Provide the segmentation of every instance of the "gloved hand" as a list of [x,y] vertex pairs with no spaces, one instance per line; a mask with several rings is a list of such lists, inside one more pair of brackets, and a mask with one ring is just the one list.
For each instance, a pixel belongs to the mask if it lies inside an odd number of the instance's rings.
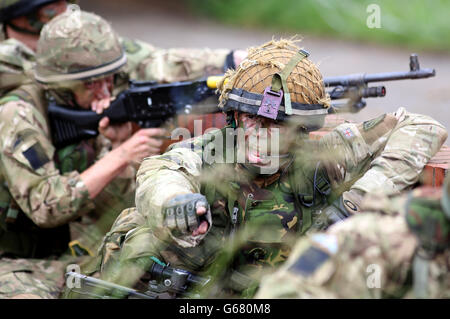
[[210,208],[205,196],[198,193],[193,193],[189,194],[178,195],[168,200],[163,206],[164,226],[168,227],[173,233],[178,233],[182,235],[190,235],[197,236],[206,233],[211,223],[211,215]]

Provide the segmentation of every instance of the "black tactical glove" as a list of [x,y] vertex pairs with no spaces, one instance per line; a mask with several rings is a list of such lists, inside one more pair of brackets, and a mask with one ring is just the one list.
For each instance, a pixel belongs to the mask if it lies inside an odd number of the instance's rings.
[[[197,193],[178,195],[167,201],[163,206],[164,226],[168,227],[170,230],[174,230],[184,235],[192,233],[192,231],[199,227],[200,223],[204,220],[208,221],[209,225],[211,224],[211,217],[210,208],[205,196],[204,195]],[[197,215],[197,209],[201,207],[206,207],[206,213],[202,215]]]

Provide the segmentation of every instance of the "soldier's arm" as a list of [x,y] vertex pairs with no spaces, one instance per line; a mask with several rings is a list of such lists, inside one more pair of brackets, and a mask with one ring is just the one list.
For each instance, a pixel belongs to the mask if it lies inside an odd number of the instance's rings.
[[351,203],[346,209],[351,213],[359,211],[359,204],[364,194],[372,192],[382,192],[388,195],[396,194],[417,182],[420,174],[426,164],[438,151],[447,138],[447,132],[444,126],[428,116],[408,113],[402,107],[397,112],[383,115],[375,119],[360,124],[344,123],[320,140],[326,152],[332,152],[332,160],[328,161],[327,170],[329,177],[334,185],[347,185],[351,190],[343,193],[344,202]]
[[110,231],[104,236],[103,241],[98,251],[98,254],[101,259],[100,264],[100,271],[103,272],[108,268],[110,264],[116,264],[119,260],[122,244],[124,242],[126,234],[137,227],[145,224],[145,218],[143,217],[135,207],[123,210],[117,218],[112,226]]
[[294,248],[287,262],[275,273],[263,279],[258,293],[255,298],[379,298],[389,296],[399,298],[403,287],[407,281],[407,277],[417,245],[417,241],[415,237],[408,229],[403,215],[397,216],[381,216],[375,213],[368,213],[363,215],[359,215],[345,221],[332,226],[326,233],[317,234],[300,239]]
[[131,79],[162,82],[187,81],[215,74],[220,74],[225,72],[227,68],[232,66],[234,60],[233,52],[228,49],[212,49],[204,48],[200,49],[188,48],[179,48],[163,49],[154,47],[144,42],[130,39],[122,38],[121,41],[126,51],[128,60],[126,70]]
[[[173,147],[171,150],[159,156],[155,156],[145,159],[139,169],[137,174],[136,205],[139,212],[145,216],[150,227],[157,233],[159,237],[168,237],[182,247],[192,247],[197,245],[207,234],[203,234],[194,236],[192,234],[188,235],[175,234],[164,224],[164,217],[162,209],[165,203],[179,195],[200,193],[200,184],[199,177],[201,173],[202,165],[202,159],[201,152],[196,152],[187,147]],[[178,145],[182,145],[182,143],[178,143],[172,146]]]
[[34,107],[23,101],[19,100],[0,105],[0,133],[2,137],[0,148],[0,169],[7,183],[12,196],[23,211],[30,218],[40,227],[49,228],[64,224],[93,209],[93,205],[89,200],[89,191],[76,170],[61,176],[53,160],[55,149],[52,145],[46,121]]
[[[61,174],[54,162],[55,149],[52,144],[46,119],[42,115],[34,106],[18,98],[1,106],[2,120],[0,130],[3,137],[1,148],[1,168],[12,196],[20,207],[39,227],[48,228],[60,226],[92,210],[95,206],[92,199],[105,192],[105,186],[109,185],[127,166],[135,158],[142,158],[140,152],[146,152],[148,146],[140,141],[147,136],[135,135],[115,149],[109,152],[86,170],[80,173],[74,170],[68,173]],[[129,183],[125,181],[109,188],[107,192],[122,195],[129,191]]]

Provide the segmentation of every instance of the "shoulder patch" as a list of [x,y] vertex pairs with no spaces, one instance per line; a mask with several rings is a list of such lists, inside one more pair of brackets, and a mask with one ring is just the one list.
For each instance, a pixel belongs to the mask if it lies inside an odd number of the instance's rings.
[[341,130],[342,134],[346,139],[350,139],[354,137],[355,135],[351,128],[347,127],[347,128]]
[[309,276],[315,272],[322,264],[330,258],[330,255],[325,251],[313,246],[311,246],[289,267],[289,271],[295,272],[305,276]]
[[24,156],[28,161],[33,169],[37,169],[41,167],[50,161],[43,148],[39,142],[37,142],[30,147],[22,153]]
[[141,49],[141,44],[140,46],[137,42],[130,39],[123,39],[122,45],[126,52],[130,54],[133,54],[137,52]]
[[380,116],[371,120],[370,120],[363,122],[363,129],[366,131],[374,127],[384,120],[384,119],[386,116],[386,114],[384,114]]

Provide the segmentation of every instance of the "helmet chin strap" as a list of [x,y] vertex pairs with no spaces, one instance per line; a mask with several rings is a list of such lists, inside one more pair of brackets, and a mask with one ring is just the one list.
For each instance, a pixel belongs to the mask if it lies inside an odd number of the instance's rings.
[[[44,25],[44,24],[38,21],[36,21],[37,23],[33,23],[33,27],[37,29],[33,30],[31,30],[20,27],[11,23],[9,23],[5,24],[5,25],[18,32],[26,34],[39,36],[41,30]],[[42,24],[38,26],[38,23],[41,23]]]

